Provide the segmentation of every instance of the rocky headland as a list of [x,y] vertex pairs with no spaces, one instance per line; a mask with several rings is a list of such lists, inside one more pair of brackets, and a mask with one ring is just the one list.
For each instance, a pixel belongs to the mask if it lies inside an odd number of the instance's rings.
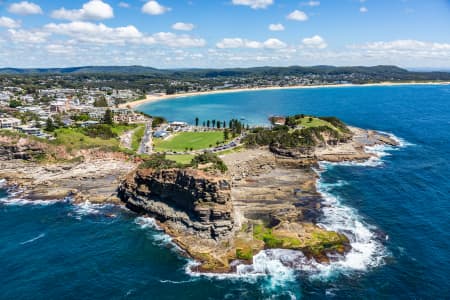
[[81,150],[76,153],[69,153],[63,148],[20,137],[0,136],[0,176],[21,193],[21,197],[32,199],[61,199],[70,195],[75,202],[112,203],[123,203],[131,210],[154,218],[162,229],[191,257],[199,262],[194,271],[203,272],[233,272],[238,263],[251,263],[254,255],[264,249],[282,248],[302,251],[309,258],[325,263],[344,255],[351,249],[350,241],[344,234],[326,230],[316,224],[322,215],[323,201],[315,186],[318,176],[314,170],[320,161],[338,162],[367,160],[375,155],[366,151],[366,146],[383,145],[399,145],[395,140],[384,134],[374,131],[348,127],[348,132],[341,136],[332,135],[328,130],[313,135],[314,146],[288,146],[278,143],[267,145],[256,145],[219,156],[227,167],[226,171],[213,168],[211,164],[158,168],[146,166],[122,153],[104,152],[97,149]]
[[375,155],[365,151],[365,147],[378,144],[397,145],[396,141],[385,135],[356,128],[351,128],[351,138],[343,142],[328,142],[326,138],[321,146],[305,150],[296,148],[288,149],[269,147],[256,147],[226,154],[221,157],[229,169],[224,174],[215,170],[201,170],[190,168],[173,168],[161,170],[153,168],[139,168],[130,173],[119,187],[119,196],[131,210],[149,215],[157,220],[160,227],[173,238],[173,241],[199,262],[194,271],[205,272],[232,272],[238,263],[251,263],[253,255],[264,249],[277,248],[300,250],[308,257],[325,264],[351,250],[350,242],[344,234],[326,230],[316,225],[322,214],[322,199],[316,188],[317,173],[313,170],[319,161],[325,160],[334,162],[343,161],[365,160]]

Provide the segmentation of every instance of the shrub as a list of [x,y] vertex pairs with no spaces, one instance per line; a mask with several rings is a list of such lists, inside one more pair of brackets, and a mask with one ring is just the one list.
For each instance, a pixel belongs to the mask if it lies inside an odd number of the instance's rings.
[[191,163],[194,167],[198,167],[199,164],[203,164],[212,163],[214,168],[217,169],[222,172],[222,173],[227,171],[228,169],[224,162],[215,154],[210,152],[206,152],[196,156],[193,158]]
[[157,170],[163,169],[167,169],[180,167],[182,166],[174,161],[166,159],[166,158],[165,154],[154,154],[149,157],[149,158],[139,165],[140,170],[141,169],[159,169]]

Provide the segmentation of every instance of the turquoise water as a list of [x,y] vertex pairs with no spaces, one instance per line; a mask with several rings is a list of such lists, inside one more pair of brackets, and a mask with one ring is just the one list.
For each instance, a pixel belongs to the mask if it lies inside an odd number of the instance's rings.
[[[1,191],[0,196],[0,299],[105,299],[325,299],[444,299],[450,296],[450,212],[450,132],[450,86],[398,86],[394,87],[364,87],[287,90],[211,95],[160,102],[140,108],[151,114],[167,116],[171,120],[194,122],[195,117],[213,119],[244,118],[253,124],[264,123],[269,115],[299,113],[337,116],[352,125],[390,132],[403,140],[403,147],[371,149],[384,157],[362,164],[322,164],[319,186],[329,206],[322,221],[323,226],[341,231],[348,235],[355,249],[346,259],[328,266],[318,266],[291,252],[262,253],[256,257],[254,269],[241,269],[241,275],[230,278],[205,277],[188,274],[185,269],[188,262],[171,243],[169,239],[153,226],[151,221],[116,207],[75,206],[68,202],[41,203],[34,205]],[[117,214],[117,218],[108,218],[104,214],[113,211]]]

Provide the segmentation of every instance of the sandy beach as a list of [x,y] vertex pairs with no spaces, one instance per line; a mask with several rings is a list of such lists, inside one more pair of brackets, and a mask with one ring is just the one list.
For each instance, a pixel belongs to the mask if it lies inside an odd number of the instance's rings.
[[188,93],[165,95],[166,94],[155,95],[157,94],[147,95],[145,99],[138,100],[125,103],[119,105],[119,108],[129,108],[134,109],[143,104],[179,98],[190,97],[204,95],[218,94],[227,93],[246,92],[253,91],[274,90],[291,89],[301,89],[324,88],[349,87],[359,87],[382,86],[390,86],[413,85],[450,85],[450,82],[410,82],[404,83],[384,82],[379,83],[363,84],[360,85],[350,84],[341,84],[319,85],[303,86],[305,85],[279,87],[281,86],[266,87],[250,88],[228,89],[211,91],[203,92],[192,92]]

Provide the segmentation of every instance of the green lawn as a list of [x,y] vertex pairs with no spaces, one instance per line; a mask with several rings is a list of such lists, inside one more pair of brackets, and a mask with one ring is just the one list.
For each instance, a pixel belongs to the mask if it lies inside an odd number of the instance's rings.
[[310,123],[309,119],[311,118],[307,117],[305,117],[298,120],[298,125],[302,126],[305,128],[313,127],[326,126],[338,131],[339,133],[340,131],[340,130],[327,121],[319,119],[319,118],[312,117],[312,121]]
[[82,149],[98,147],[119,148],[119,143],[118,139],[110,139],[92,138],[83,134],[81,128],[62,128],[55,130],[55,140],[52,142],[61,145],[65,145],[73,149]]
[[178,155],[166,155],[166,159],[174,161],[178,163],[184,164],[188,164],[191,163],[191,162],[194,157],[194,155],[188,154],[182,154]]
[[157,151],[184,151],[191,148],[195,150],[203,149],[211,147],[209,145],[216,146],[216,142],[223,142],[223,131],[212,131],[210,132],[184,132],[175,134],[171,137],[165,140],[159,139],[154,139],[155,149]]

